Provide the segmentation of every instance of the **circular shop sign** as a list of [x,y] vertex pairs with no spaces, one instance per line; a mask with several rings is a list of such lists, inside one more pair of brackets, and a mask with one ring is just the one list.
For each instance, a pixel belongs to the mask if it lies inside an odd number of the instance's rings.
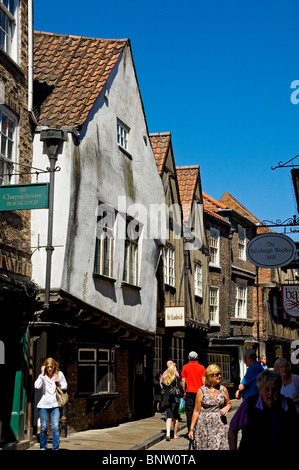
[[296,252],[296,246],[292,239],[284,235],[271,233],[273,234],[266,234],[258,235],[248,243],[246,250],[246,254],[249,261],[258,267],[271,268],[275,268],[284,266],[290,263],[294,259]]

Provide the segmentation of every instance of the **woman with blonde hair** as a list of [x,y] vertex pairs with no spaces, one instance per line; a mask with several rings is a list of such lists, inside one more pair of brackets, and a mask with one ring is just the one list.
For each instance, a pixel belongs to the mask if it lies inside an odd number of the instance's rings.
[[56,386],[60,387],[63,391],[67,389],[67,383],[64,374],[59,369],[58,363],[53,358],[49,357],[44,362],[41,368],[41,373],[36,380],[34,385],[36,389],[42,389],[42,396],[37,405],[39,412],[41,425],[40,434],[40,450],[46,450],[48,445],[47,439],[48,423],[48,415],[51,415],[53,441],[52,450],[58,450],[60,441],[59,426],[60,412],[56,396]]
[[231,407],[231,403],[227,389],[221,383],[221,374],[219,366],[215,364],[211,364],[206,368],[205,375],[205,384],[198,390],[189,433],[189,439],[194,440],[195,450],[228,450],[228,428],[226,416]]
[[281,376],[282,382],[282,386],[280,392],[283,395],[293,400],[294,404],[295,404],[297,413],[299,414],[299,376],[291,373],[291,364],[285,357],[280,357],[275,361],[274,366],[274,370]]
[[161,411],[166,413],[166,440],[170,442],[170,437],[171,423],[173,419],[174,435],[174,439],[178,439],[179,436],[177,435],[179,414],[178,412],[179,408],[179,398],[183,396],[183,391],[180,384],[180,380],[177,374],[176,365],[172,362],[169,361],[169,364],[166,372],[162,380],[163,398],[162,397]]

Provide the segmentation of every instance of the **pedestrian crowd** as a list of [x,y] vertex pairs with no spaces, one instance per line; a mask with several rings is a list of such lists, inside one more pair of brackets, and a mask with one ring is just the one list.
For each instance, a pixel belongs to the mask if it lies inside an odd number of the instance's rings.
[[[226,416],[232,406],[228,390],[221,382],[221,368],[216,364],[211,364],[206,368],[198,362],[198,355],[195,351],[191,351],[188,356],[188,363],[183,366],[180,376],[175,363],[169,359],[167,363],[167,369],[160,375],[159,380],[161,391],[161,402],[160,411],[165,413],[166,429],[166,441],[170,440],[172,421],[174,440],[179,438],[177,433],[180,409],[183,400],[188,430],[188,438],[193,444],[195,450],[254,450],[257,442],[263,442],[267,448],[287,447],[294,448],[299,424],[299,375],[291,374],[291,363],[285,358],[277,359],[272,369],[268,368],[266,356],[262,356],[257,360],[256,351],[252,348],[245,351],[243,359],[247,368],[244,376],[241,381],[236,387],[235,397],[242,402],[232,418],[229,425]],[[238,435],[241,431],[240,443],[238,446]]]

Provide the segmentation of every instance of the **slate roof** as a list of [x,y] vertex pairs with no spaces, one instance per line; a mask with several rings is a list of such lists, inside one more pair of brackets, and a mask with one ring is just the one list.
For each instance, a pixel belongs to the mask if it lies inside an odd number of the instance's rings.
[[162,132],[160,133],[153,133],[149,134],[150,141],[155,158],[159,174],[161,176],[163,168],[171,140],[171,133],[169,132]]
[[101,39],[41,32],[34,32],[34,104],[39,114],[39,125],[46,125],[56,127],[67,125],[78,127],[84,123],[96,99],[106,83],[108,77],[126,45],[130,45],[129,39]]

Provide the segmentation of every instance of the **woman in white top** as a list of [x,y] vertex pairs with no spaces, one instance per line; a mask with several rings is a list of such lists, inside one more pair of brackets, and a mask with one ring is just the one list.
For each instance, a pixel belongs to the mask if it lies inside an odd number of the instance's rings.
[[285,396],[290,398],[295,402],[296,408],[297,413],[299,413],[299,376],[291,373],[291,366],[290,362],[286,359],[281,357],[276,360],[274,366],[274,370],[280,374],[282,381],[282,387],[280,393]]
[[42,389],[42,396],[37,405],[39,412],[41,424],[40,435],[40,450],[46,450],[47,448],[48,415],[50,411],[51,417],[53,441],[52,450],[57,450],[59,447],[60,438],[59,431],[59,425],[60,413],[56,395],[56,385],[63,390],[67,390],[67,383],[63,373],[59,371],[58,364],[52,357],[46,359],[41,369],[41,373],[35,382],[35,389]]

